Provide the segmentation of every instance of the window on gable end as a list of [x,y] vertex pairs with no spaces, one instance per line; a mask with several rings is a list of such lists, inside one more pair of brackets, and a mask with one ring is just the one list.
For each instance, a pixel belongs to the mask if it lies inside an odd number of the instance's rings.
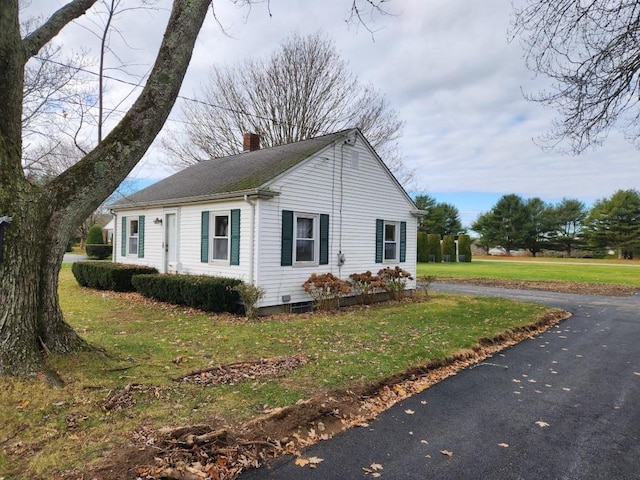
[[295,227],[294,231],[295,236],[294,263],[317,263],[318,259],[318,232],[319,228],[318,215],[296,214],[294,223]]

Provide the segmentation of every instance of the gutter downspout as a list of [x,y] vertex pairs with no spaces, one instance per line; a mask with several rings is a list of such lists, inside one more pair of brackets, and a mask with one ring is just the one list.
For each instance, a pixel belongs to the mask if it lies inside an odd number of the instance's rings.
[[252,213],[251,214],[250,249],[249,266],[249,283],[253,285],[254,283],[254,268],[256,251],[255,238],[255,232],[256,210],[256,203],[248,198],[250,197],[245,193],[244,198],[245,202],[249,204],[251,208]]
[[[116,239],[121,238],[117,236],[118,234],[118,216],[113,209],[110,209],[110,214],[112,215],[114,223],[114,231],[112,241],[112,263],[117,263],[117,257],[116,259],[117,254]],[[118,247],[122,247],[118,243]]]

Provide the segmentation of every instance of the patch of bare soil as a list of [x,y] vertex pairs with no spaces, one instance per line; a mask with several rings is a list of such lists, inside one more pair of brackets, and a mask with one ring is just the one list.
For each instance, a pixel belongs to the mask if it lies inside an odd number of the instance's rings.
[[599,284],[559,281],[548,282],[542,281],[527,281],[479,278],[458,278],[454,277],[438,276],[435,281],[443,283],[449,283],[468,284],[492,287],[511,289],[533,290],[590,295],[607,296],[630,296],[638,293],[638,288],[636,287],[621,285]]
[[[89,471],[66,475],[66,479],[96,479],[107,480],[124,479],[227,480],[236,478],[243,471],[257,467],[284,454],[297,455],[297,465],[313,468],[320,459],[304,457],[300,449],[326,439],[345,429],[365,426],[382,412],[404,399],[416,394],[470,366],[478,363],[507,347],[539,334],[570,315],[566,312],[555,309],[533,325],[513,329],[494,338],[482,338],[477,345],[442,360],[438,360],[368,385],[362,385],[347,391],[323,392],[310,399],[285,408],[275,409],[242,425],[230,426],[214,419],[210,423],[173,428],[154,429],[143,426],[131,434],[129,447],[111,453],[100,466]],[[283,369],[292,368],[304,360],[298,357],[276,358],[277,362],[244,362],[195,372],[176,380],[187,381],[202,377],[205,384],[213,380],[207,375],[219,375],[222,380],[227,379],[230,371],[235,377],[258,375],[261,366],[272,374],[281,374],[274,365],[281,365]],[[125,400],[128,396],[126,391],[120,396],[115,392],[113,399]]]

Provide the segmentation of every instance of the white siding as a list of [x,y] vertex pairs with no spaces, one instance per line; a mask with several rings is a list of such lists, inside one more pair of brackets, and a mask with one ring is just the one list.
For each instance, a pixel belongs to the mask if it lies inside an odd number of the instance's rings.
[[[375,274],[383,267],[399,265],[416,277],[416,232],[417,220],[410,213],[414,207],[363,142],[359,138],[355,146],[338,145],[303,163],[271,186],[273,190],[280,191],[280,195],[268,201],[261,202],[259,220],[260,243],[259,250],[259,284],[266,289],[266,295],[260,306],[283,304],[282,296],[289,296],[292,303],[311,300],[301,286],[312,273],[331,273],[343,279],[348,279],[350,273],[361,273],[369,270]],[[312,267],[281,266],[281,210],[292,210],[298,212],[330,215],[329,264]],[[401,222],[407,222],[406,263],[375,264],[375,235],[376,219]],[[337,260],[340,250],[345,255],[346,263],[338,268]],[[416,288],[414,281],[409,283],[409,288]],[[357,161],[352,157],[355,152]]]
[[[154,224],[153,220],[157,217],[164,218],[164,212],[177,213],[177,233],[178,241],[177,264],[177,273],[200,275],[211,275],[238,278],[245,281],[250,278],[249,271],[251,250],[250,245],[250,237],[252,214],[250,205],[243,201],[227,202],[189,205],[175,208],[118,211],[117,232],[114,236],[116,256],[114,262],[153,266],[163,273],[164,265],[164,239],[165,232],[163,224]],[[205,263],[201,262],[201,215],[204,210],[212,212],[221,211],[228,211],[232,209],[240,209],[240,265],[236,266],[212,261]],[[121,240],[122,216],[131,217],[145,214],[144,259],[133,256],[121,257]]]

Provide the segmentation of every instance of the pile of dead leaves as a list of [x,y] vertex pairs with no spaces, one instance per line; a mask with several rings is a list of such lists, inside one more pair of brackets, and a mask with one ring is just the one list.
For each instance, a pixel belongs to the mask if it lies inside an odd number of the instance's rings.
[[173,379],[182,382],[186,382],[204,385],[223,384],[228,384],[232,385],[244,380],[267,376],[279,376],[307,363],[307,358],[301,355],[293,356],[268,358],[255,361],[247,361],[213,366],[203,369],[192,371]]

